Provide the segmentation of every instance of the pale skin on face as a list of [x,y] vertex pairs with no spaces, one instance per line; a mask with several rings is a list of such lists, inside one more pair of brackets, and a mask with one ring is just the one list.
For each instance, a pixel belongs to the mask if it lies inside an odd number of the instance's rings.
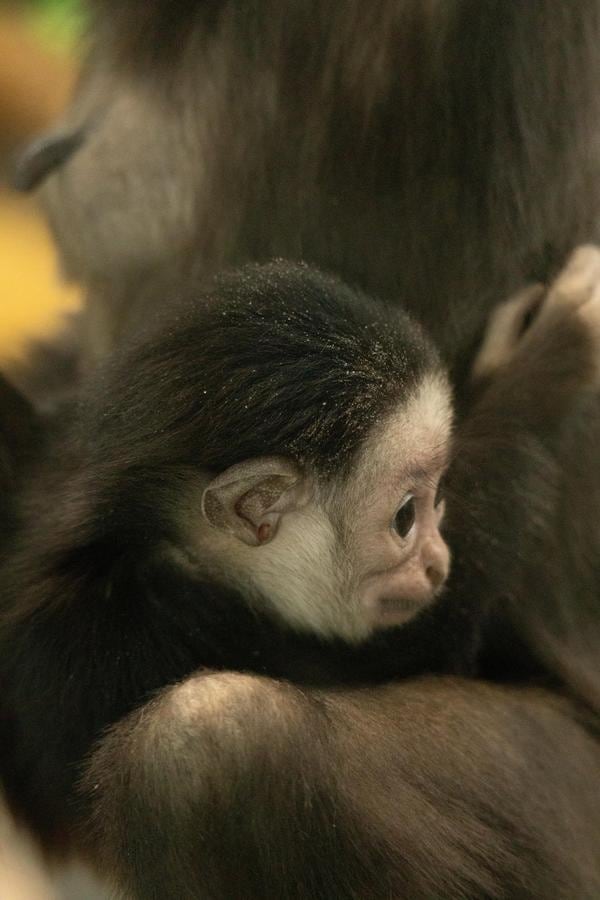
[[[443,502],[436,504],[436,492],[447,461],[453,411],[448,386],[442,375],[431,374],[372,432],[345,482],[325,485],[292,461],[278,457],[249,460],[223,472],[204,487],[200,505],[197,493],[184,522],[186,562],[242,591],[255,606],[266,608],[294,629],[355,642],[363,641],[377,630],[409,621],[438,595],[449,572],[450,554],[438,528],[443,515]],[[401,506],[401,534],[396,527]],[[203,514],[198,522],[198,504]]]
[[408,403],[391,417],[369,440],[356,467],[356,476],[349,484],[347,510],[356,509],[360,514],[347,516],[348,526],[347,542],[354,562],[355,584],[361,607],[374,628],[403,624],[434,599],[444,584],[450,568],[449,550],[439,531],[444,511],[444,502],[436,497],[440,480],[447,464],[452,416],[450,400],[446,385],[440,380],[432,379],[424,382]]

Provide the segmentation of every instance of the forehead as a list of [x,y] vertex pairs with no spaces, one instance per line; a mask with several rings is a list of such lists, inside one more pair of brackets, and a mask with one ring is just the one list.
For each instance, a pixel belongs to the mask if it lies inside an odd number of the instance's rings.
[[393,411],[373,432],[365,446],[361,457],[369,476],[384,480],[392,474],[399,479],[438,470],[445,465],[453,418],[451,391],[446,377],[441,373],[429,373],[408,397],[401,401]]

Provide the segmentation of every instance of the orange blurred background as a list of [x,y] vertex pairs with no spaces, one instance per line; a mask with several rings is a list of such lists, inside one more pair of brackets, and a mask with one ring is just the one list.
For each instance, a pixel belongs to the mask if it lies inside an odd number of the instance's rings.
[[45,225],[32,200],[11,191],[9,185],[11,164],[20,147],[58,120],[71,92],[76,75],[75,52],[62,42],[54,42],[34,26],[34,21],[27,11],[0,2],[0,362],[22,353],[27,339],[48,335],[59,326],[61,313],[75,309],[78,303],[78,291],[60,282],[54,250]]

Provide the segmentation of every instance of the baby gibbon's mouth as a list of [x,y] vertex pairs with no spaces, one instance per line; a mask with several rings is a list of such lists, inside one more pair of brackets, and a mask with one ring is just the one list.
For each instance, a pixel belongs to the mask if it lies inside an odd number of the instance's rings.
[[380,627],[385,627],[404,624],[415,616],[434,599],[431,594],[428,598],[413,598],[385,597],[379,598],[378,607],[378,620],[377,625]]

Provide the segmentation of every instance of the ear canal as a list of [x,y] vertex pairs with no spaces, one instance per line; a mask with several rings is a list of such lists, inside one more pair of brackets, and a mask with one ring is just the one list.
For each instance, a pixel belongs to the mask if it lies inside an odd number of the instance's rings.
[[266,522],[262,522],[259,526],[257,530],[257,536],[259,544],[265,543],[272,538],[272,529],[270,524]]
[[246,544],[253,546],[265,544],[275,538],[282,516],[306,502],[307,493],[305,480],[299,468],[289,460],[273,457],[248,461],[232,467],[214,479],[205,490],[202,499],[202,512],[207,522],[216,529],[233,535]]

